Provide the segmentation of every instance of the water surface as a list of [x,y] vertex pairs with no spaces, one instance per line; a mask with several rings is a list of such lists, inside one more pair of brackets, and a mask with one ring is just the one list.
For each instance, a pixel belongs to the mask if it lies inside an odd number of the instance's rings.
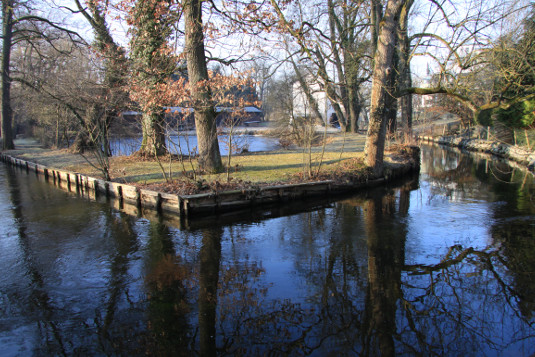
[[535,305],[535,186],[532,175],[499,162],[478,159],[435,147],[423,149],[421,176],[417,178],[334,202],[324,201],[303,203],[301,212],[243,216],[231,223],[216,218],[175,227],[167,221],[131,217],[103,202],[93,202],[59,190],[18,169],[0,165],[0,298],[0,350],[3,355],[196,355],[379,355],[532,355],[535,351],[534,309]]
[[[219,135],[218,139],[221,155],[227,155],[230,149],[232,153],[240,153],[244,151],[252,152],[265,151],[271,151],[279,148],[278,139],[270,137],[262,136],[235,134],[231,136],[227,135]],[[190,155],[198,152],[197,143],[197,137],[194,135],[171,135],[166,140],[166,144],[169,151],[174,154]],[[113,155],[130,155],[140,149],[142,137],[115,137],[110,140],[111,151]]]

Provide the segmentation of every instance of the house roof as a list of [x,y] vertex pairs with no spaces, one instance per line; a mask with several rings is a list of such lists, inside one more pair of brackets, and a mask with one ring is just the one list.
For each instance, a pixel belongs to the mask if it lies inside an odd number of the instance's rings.
[[170,111],[172,113],[182,113],[186,112],[190,113],[194,112],[194,109],[192,108],[181,107],[175,106],[177,107],[165,107],[165,109]]
[[253,106],[247,106],[244,108],[245,112],[252,113],[262,113],[262,110],[257,108]]
[[[193,113],[195,109],[188,107],[172,106],[174,107],[163,107],[167,111],[174,114],[185,113]],[[243,108],[243,112],[250,113],[262,113],[262,110],[257,108],[253,106],[247,106]],[[230,107],[216,107],[215,109],[217,113],[224,112],[231,112],[237,109]],[[131,111],[126,111],[121,113],[124,115],[141,115],[141,112]]]

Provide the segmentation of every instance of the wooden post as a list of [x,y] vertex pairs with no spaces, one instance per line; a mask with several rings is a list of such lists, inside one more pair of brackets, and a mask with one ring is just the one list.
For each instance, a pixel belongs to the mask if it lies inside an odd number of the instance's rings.
[[162,197],[160,193],[157,194],[156,204],[156,208],[157,212],[161,213],[162,211]]
[[189,217],[190,213],[189,201],[187,199],[182,201],[183,205],[183,209],[184,215],[186,218]]
[[94,179],[96,180],[93,180],[93,188],[95,192],[95,197],[96,199],[99,195],[99,187],[98,180]]
[[141,193],[139,188],[136,188],[136,206],[137,208],[141,208]]
[[178,196],[178,200],[179,214],[181,218],[183,218],[185,214],[185,203],[181,196],[179,194]]

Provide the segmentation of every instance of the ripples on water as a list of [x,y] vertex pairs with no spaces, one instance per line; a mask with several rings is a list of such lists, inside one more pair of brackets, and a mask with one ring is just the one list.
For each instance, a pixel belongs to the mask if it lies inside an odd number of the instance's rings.
[[104,203],[90,202],[59,190],[18,169],[0,166],[0,312],[0,349],[3,355],[119,354],[130,355],[158,355],[227,354],[238,355],[281,354],[404,355],[532,355],[535,351],[533,312],[535,308],[535,216],[533,175],[438,148],[424,148],[420,179],[368,192],[339,202],[319,201],[283,206],[262,214],[245,213],[231,224],[214,218],[209,226],[193,220],[182,230],[165,222],[127,216]]

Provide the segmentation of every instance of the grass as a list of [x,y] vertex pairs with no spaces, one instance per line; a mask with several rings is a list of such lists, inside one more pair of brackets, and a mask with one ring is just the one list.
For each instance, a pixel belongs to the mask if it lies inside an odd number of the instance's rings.
[[[275,151],[248,153],[233,156],[231,162],[231,175],[232,181],[243,181],[251,183],[282,183],[303,175],[305,157],[302,149],[282,150]],[[81,155],[72,154],[66,149],[57,150],[40,148],[35,142],[29,140],[17,140],[15,144],[17,149],[10,152],[10,154],[29,161],[36,162],[49,167],[71,171],[102,178],[101,173],[90,165]],[[160,165],[154,160],[142,160],[136,157],[120,157],[111,157],[111,168],[110,172],[112,180],[125,183],[150,184],[159,184],[165,181]],[[357,159],[362,158],[365,140],[365,135],[359,134],[341,134],[337,133],[329,136],[323,157],[322,173],[335,170]],[[171,171],[173,179],[182,179],[182,164],[177,160],[173,160],[170,169],[168,159],[162,159],[161,163],[167,172]],[[198,177],[196,181],[217,182],[226,182],[226,172],[215,175],[205,175]],[[312,162],[313,172],[316,172],[321,155],[322,146],[312,148]],[[187,170],[191,173],[191,166],[187,159],[184,163]],[[226,164],[226,156],[222,160]],[[344,150],[341,155],[342,146]]]
[[[235,179],[257,182],[274,182],[282,180],[286,177],[303,171],[304,155],[302,149],[282,150],[247,153],[231,156],[231,176]],[[13,151],[13,154],[30,161],[36,161],[44,165],[90,175],[99,176],[99,172],[93,168],[79,155],[71,154],[66,150],[49,150],[33,147],[16,142],[16,146],[22,149]],[[141,160],[135,157],[118,156],[111,158],[111,175],[113,180],[127,182],[154,183],[164,180],[160,167],[156,161]],[[335,166],[340,162],[350,158],[361,157],[364,146],[365,139],[364,135],[347,134],[345,140],[341,134],[335,134],[330,137],[324,154],[322,167],[327,168]],[[174,159],[170,167],[174,177],[180,176],[182,171],[182,164]],[[317,146],[312,148],[312,159],[313,165],[319,161],[322,148]],[[226,176],[226,172],[218,175],[204,175],[205,180],[211,180]],[[162,158],[161,162],[167,173],[169,170],[169,162],[167,158]],[[184,165],[188,171],[191,171],[191,166],[186,158]],[[344,152],[340,155],[342,144],[344,145]],[[226,156],[222,161],[226,164]]]
[[[298,149],[291,150],[279,150],[267,152],[257,152],[233,155],[231,159],[231,176],[233,180],[237,180],[253,182],[278,182],[287,180],[292,176],[302,172],[305,158],[302,150]],[[141,161],[127,157],[112,158],[112,178],[119,181],[143,183],[148,184],[162,182],[164,178],[159,165],[153,161]],[[341,160],[340,155],[343,139],[342,135],[333,135],[330,140],[323,158],[323,168],[327,169],[332,168],[341,162],[350,158],[361,157],[365,140],[364,135],[347,135]],[[182,175],[182,165],[176,160],[171,165],[171,170],[174,179]],[[203,175],[202,178],[208,181],[226,181],[226,172],[214,175]],[[321,155],[321,147],[313,147],[312,152],[312,160],[313,166],[318,163]],[[69,168],[78,172],[85,172],[89,169],[87,164],[73,166]],[[169,172],[169,160],[163,159],[161,163],[167,172]],[[186,159],[184,165],[189,173],[191,171],[191,165]],[[224,165],[227,161],[227,157],[223,157]]]

